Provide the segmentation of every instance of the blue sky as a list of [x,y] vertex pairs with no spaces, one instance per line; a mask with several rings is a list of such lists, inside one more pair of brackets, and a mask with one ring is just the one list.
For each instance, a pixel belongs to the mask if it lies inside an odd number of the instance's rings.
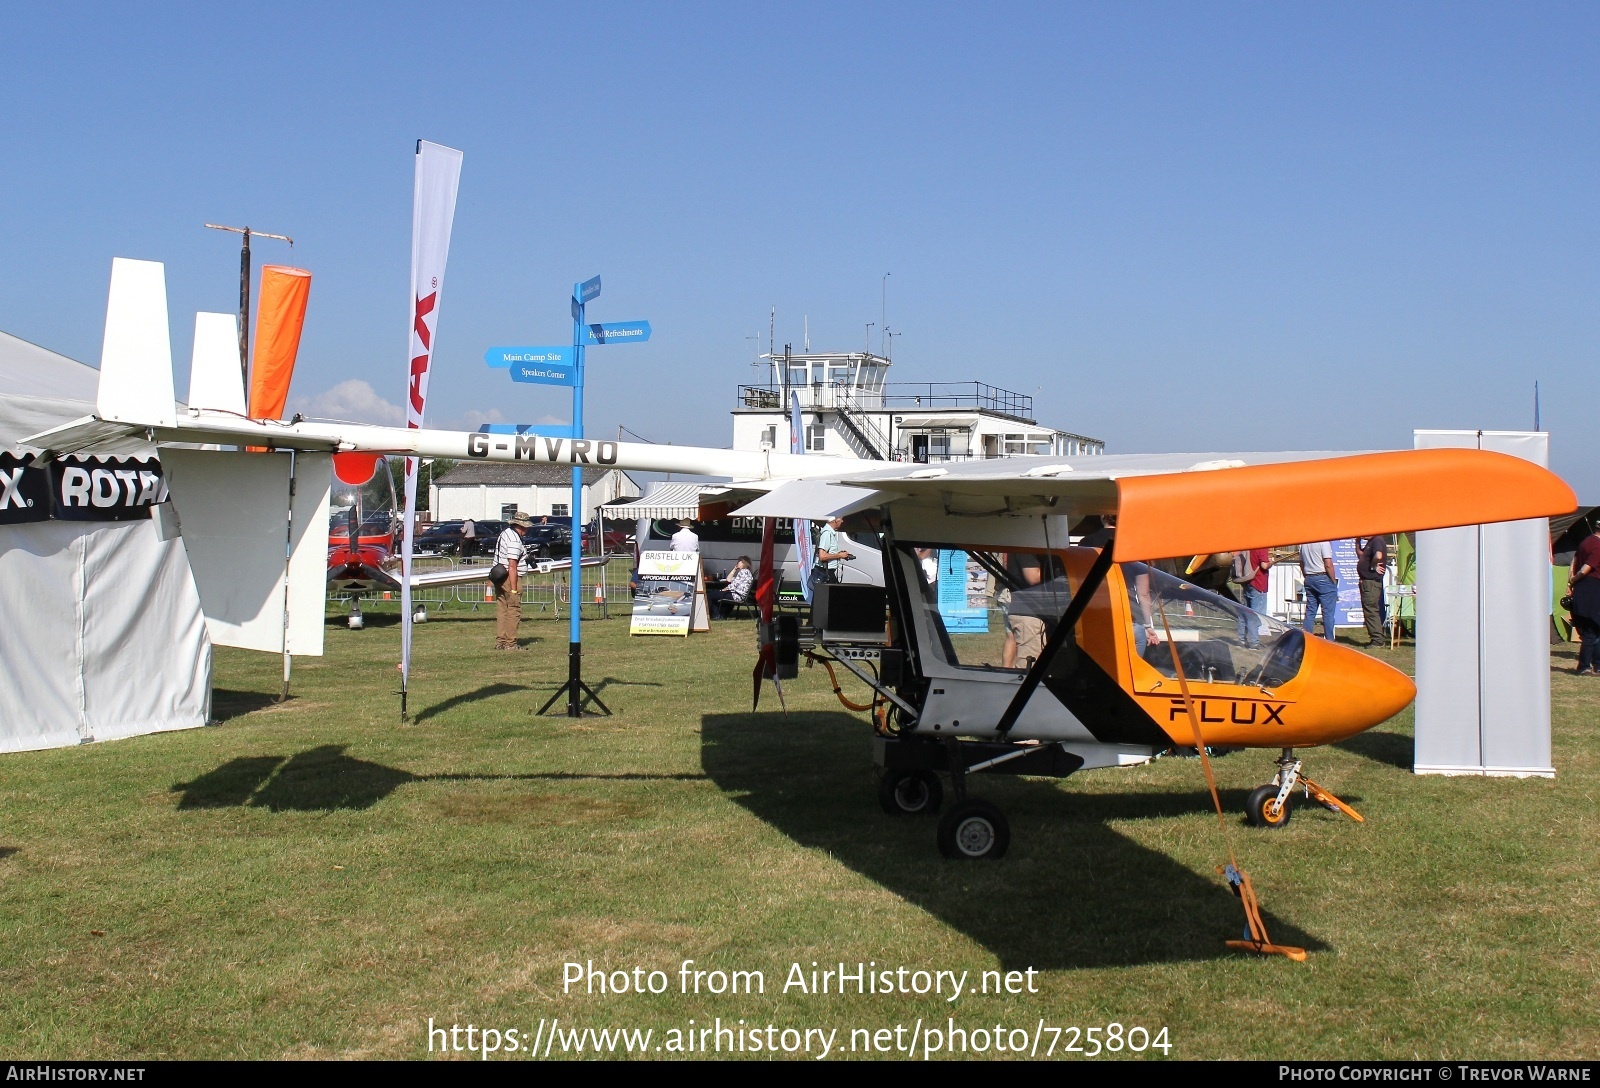
[[878,320],[885,271],[897,381],[982,380],[1035,395],[1038,418],[1125,451],[1407,447],[1412,427],[1529,428],[1539,379],[1555,465],[1589,501],[1600,501],[1593,411],[1600,290],[1600,9],[1590,5],[1377,4],[809,5],[279,5],[272,17],[215,6],[7,5],[1,49],[1,329],[96,363],[112,256],[166,261],[181,390],[196,309],[231,311],[237,304],[237,239],[202,229],[208,220],[294,235],[295,249],[259,242],[257,259],[300,263],[315,275],[293,402],[390,412],[404,391],[412,145],[421,136],[466,152],[429,409],[432,424],[566,417],[559,392],[512,384],[481,361],[489,345],[567,340],[566,296],[574,280],[604,275],[593,319],[651,319],[652,342],[592,352],[586,421],[592,434],[623,425],[656,440],[726,445],[734,393],[777,306],[777,344],[799,343],[807,314],[815,349],[857,349]]

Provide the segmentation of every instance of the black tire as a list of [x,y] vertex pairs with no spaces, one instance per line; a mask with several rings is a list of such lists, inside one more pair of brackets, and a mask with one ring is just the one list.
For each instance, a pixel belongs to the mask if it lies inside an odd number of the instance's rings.
[[998,807],[986,801],[975,799],[968,799],[957,804],[939,820],[938,843],[940,851],[945,857],[960,860],[996,860],[1003,857],[1009,845],[1010,833],[1008,821]]
[[1257,788],[1249,794],[1246,804],[1246,820],[1252,827],[1279,828],[1288,824],[1292,811],[1292,798],[1286,799],[1281,810],[1275,814],[1269,812],[1268,806],[1275,801],[1280,787],[1271,783]]
[[878,794],[881,807],[888,815],[921,815],[939,812],[943,799],[943,787],[936,774],[925,770],[911,772],[900,770],[886,770],[880,778]]

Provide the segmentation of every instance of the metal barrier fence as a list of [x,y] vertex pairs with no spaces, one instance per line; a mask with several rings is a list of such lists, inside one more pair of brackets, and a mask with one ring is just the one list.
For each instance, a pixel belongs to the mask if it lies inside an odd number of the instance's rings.
[[[494,599],[486,574],[493,562],[486,556],[462,560],[445,557],[418,557],[412,566],[415,573],[466,568],[482,568],[484,580],[453,586],[424,588],[413,591],[413,602],[435,613],[456,609],[493,609]],[[600,619],[631,615],[631,600],[628,590],[628,575],[632,568],[631,556],[613,557],[605,564],[581,569],[577,594],[583,620]],[[521,591],[525,619],[545,612],[558,619],[569,616],[573,596],[570,570],[558,570],[542,574],[536,570],[522,578]],[[328,604],[348,605],[350,595],[330,590],[325,599]],[[398,606],[399,592],[382,594],[381,600],[392,600]],[[370,604],[375,598],[363,598]]]

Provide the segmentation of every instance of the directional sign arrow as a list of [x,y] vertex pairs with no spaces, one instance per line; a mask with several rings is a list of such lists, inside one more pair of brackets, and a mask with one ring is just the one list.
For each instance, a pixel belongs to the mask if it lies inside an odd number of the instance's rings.
[[570,346],[520,346],[491,348],[484,356],[490,366],[508,368],[513,381],[539,384],[574,385],[576,376],[574,349]]
[[601,294],[601,277],[598,275],[576,286],[573,297],[581,304],[586,304]]
[[628,321],[586,324],[584,328],[583,343],[587,345],[596,345],[643,342],[649,340],[652,330],[648,320]]

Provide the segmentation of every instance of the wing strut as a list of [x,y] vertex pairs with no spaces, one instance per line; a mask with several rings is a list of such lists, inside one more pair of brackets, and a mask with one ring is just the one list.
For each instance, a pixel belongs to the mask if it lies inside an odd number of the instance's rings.
[[1103,583],[1113,561],[1113,542],[1108,541],[1096,559],[1084,581],[1050,634],[1038,658],[1029,669],[1017,691],[999,719],[997,733],[999,739],[1005,739],[1015,724],[1024,708],[1049,670],[1059,651],[1072,635],[1072,631],[1095,593]]

